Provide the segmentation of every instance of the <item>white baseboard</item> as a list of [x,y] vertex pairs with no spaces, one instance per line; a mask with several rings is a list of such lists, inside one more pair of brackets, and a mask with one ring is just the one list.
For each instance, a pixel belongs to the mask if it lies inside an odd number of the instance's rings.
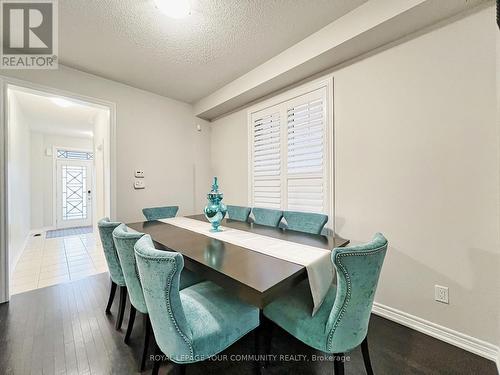
[[375,302],[372,311],[375,314],[408,327],[425,334],[483,357],[487,359],[491,360],[497,364],[497,368],[499,368],[499,357],[500,351],[498,346],[451,329],[445,327],[401,311]]

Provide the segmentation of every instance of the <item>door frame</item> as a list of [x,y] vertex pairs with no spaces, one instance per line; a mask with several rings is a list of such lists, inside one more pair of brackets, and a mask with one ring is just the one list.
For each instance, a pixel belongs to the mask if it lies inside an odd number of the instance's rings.
[[62,96],[84,104],[107,109],[110,115],[109,120],[109,169],[108,173],[109,183],[109,188],[107,192],[109,196],[109,207],[105,208],[111,219],[115,219],[116,215],[116,104],[112,102],[71,92],[2,75],[0,75],[0,303],[8,301],[10,297],[9,286],[10,273],[9,260],[9,207],[8,174],[9,176],[8,163],[9,158],[8,151],[9,134],[8,131],[8,107],[7,103],[8,97],[7,92],[8,88],[12,86],[29,91],[36,91],[36,94],[50,96]]
[[[53,146],[52,149],[53,154],[52,161],[52,182],[53,190],[52,195],[53,199],[53,203],[52,207],[53,213],[52,218],[53,216],[52,224],[53,228],[58,229],[62,229],[65,227],[58,227],[58,200],[57,193],[59,184],[58,177],[58,161],[64,161],[65,159],[57,158],[57,150],[62,149],[72,151],[76,151],[89,152],[94,153],[94,150],[82,149],[60,146]],[[94,194],[96,190],[96,180],[95,175],[94,160],[77,160],[91,165],[91,189],[92,193],[91,212],[91,225],[94,225],[94,213],[96,208],[96,204],[93,193]],[[75,161],[76,160],[67,159],[65,160],[68,161]]]

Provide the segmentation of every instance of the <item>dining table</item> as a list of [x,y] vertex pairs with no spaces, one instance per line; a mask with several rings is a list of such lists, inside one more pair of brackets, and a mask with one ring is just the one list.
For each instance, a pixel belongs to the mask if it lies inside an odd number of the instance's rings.
[[[125,224],[134,230],[150,235],[157,249],[178,252],[183,255],[185,267],[200,276],[217,284],[242,300],[257,307],[262,309],[268,304],[288,291],[308,277],[305,266],[228,242],[191,230],[164,222],[157,220],[131,223]],[[222,228],[230,228],[293,243],[331,251],[335,248],[346,246],[350,241],[337,235],[310,234],[279,227],[272,227],[228,219],[224,219],[221,223]],[[186,217],[199,221],[208,222],[204,215],[191,215]]]

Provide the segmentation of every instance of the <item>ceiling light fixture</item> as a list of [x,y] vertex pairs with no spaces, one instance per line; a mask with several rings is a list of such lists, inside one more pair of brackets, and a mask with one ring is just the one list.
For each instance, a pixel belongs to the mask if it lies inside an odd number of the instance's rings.
[[59,97],[53,97],[49,99],[55,104],[61,107],[66,108],[72,106],[74,103],[66,99]]
[[157,8],[163,13],[167,16],[173,18],[178,19],[183,18],[189,15],[191,9],[190,5],[189,0],[153,0]]

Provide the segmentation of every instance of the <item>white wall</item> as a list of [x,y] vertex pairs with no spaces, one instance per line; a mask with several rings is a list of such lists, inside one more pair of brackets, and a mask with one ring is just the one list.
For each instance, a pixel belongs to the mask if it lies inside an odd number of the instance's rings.
[[38,132],[31,132],[31,225],[31,229],[41,229],[55,226],[54,209],[54,173],[53,156],[46,156],[46,149],[52,150],[53,146],[58,146],[93,151],[93,141],[91,138],[73,137],[62,135],[46,134]]
[[[46,225],[44,212],[46,207],[53,207],[44,202],[46,185],[49,183],[44,181],[49,179],[43,175],[48,172],[43,168],[45,156],[44,142],[44,138],[42,134],[29,131],[30,143],[30,167],[29,171],[30,175],[30,205],[31,209],[30,228],[33,230],[39,230],[47,226],[52,226],[52,223]],[[52,173],[50,172],[51,177],[52,179]]]
[[[498,132],[495,115],[495,35],[494,11],[492,7],[334,72],[336,232],[356,242],[369,240],[374,232],[381,231],[388,237],[390,244],[376,298],[377,302],[494,344],[500,342],[498,328],[500,291],[499,174],[500,170]],[[228,202],[247,205],[247,127],[246,109],[213,122],[212,126],[211,157],[213,172],[219,176]],[[433,301],[435,283],[450,287],[450,305],[441,304]]]
[[30,231],[30,136],[29,129],[24,116],[16,99],[13,95],[9,95],[8,148],[8,188],[10,192],[9,201],[9,215],[8,220],[10,224],[9,229],[9,267],[11,274],[23,250]]
[[[336,210],[337,230],[341,235],[357,240],[367,240],[374,231],[384,231],[391,243],[376,300],[383,304],[493,343],[498,341],[497,323],[500,297],[499,248],[499,149],[495,109],[495,29],[493,9],[489,9],[350,66],[335,73],[336,159]],[[450,287],[450,305],[441,304],[433,301],[434,283]]]
[[[142,220],[141,209],[146,206],[173,204],[179,205],[181,214],[200,212],[205,203],[205,195],[210,186],[210,170],[209,153],[210,145],[209,128],[206,122],[195,118],[190,105],[115,82],[60,66],[59,70],[49,71],[25,71],[3,70],[0,74],[71,92],[116,103],[116,198],[115,202],[117,219],[127,222]],[[135,168],[142,168],[145,172],[146,190],[133,190],[133,172]],[[196,124],[202,125],[202,132],[196,131]]]
[[218,176],[221,190],[224,194],[224,202],[227,204],[246,205],[248,202],[248,161],[247,111],[243,110],[222,118],[212,123],[211,128],[211,150],[212,172],[214,176]]

